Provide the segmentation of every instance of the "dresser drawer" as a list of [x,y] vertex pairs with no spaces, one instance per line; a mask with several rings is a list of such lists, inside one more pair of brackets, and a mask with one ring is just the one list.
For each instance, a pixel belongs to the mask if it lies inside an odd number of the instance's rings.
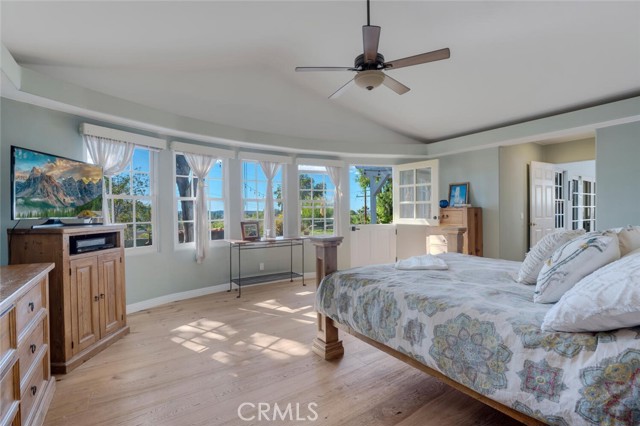
[[44,298],[46,293],[44,288],[45,280],[42,280],[17,301],[16,306],[16,316],[17,334],[19,337],[24,329],[29,323],[40,311],[46,304],[46,300]]
[[17,406],[19,401],[18,367],[18,363],[14,362],[11,368],[6,369],[4,374],[0,378],[0,424],[12,424],[11,421],[17,411]]
[[44,356],[38,360],[38,365],[32,372],[32,374],[27,383],[21,390],[21,398],[20,409],[22,425],[27,425],[30,420],[31,414],[35,404],[41,397],[44,391],[46,383],[44,379],[46,364],[48,360],[46,356]]
[[8,359],[12,354],[17,344],[16,342],[17,336],[11,331],[14,330],[13,324],[14,320],[15,307],[11,307],[4,312],[0,314],[0,371],[1,371]]
[[18,351],[20,362],[20,379],[21,383],[40,353],[46,340],[45,331],[45,326],[44,321],[48,321],[46,317],[44,317],[33,330],[20,344]]
[[463,215],[464,212],[460,209],[447,209],[443,210],[440,218],[440,225],[463,225],[464,220]]

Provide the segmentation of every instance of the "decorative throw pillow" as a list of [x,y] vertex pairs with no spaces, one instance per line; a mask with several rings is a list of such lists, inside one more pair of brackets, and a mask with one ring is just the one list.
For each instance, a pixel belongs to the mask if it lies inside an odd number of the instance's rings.
[[640,226],[628,226],[621,229],[617,234],[619,241],[621,256],[623,256],[635,250],[640,248]]
[[640,248],[637,249],[628,253],[621,257],[627,257],[632,256],[636,254],[640,254]]
[[534,303],[553,303],[558,301],[562,295],[583,278],[603,266],[620,258],[619,244],[616,235],[610,233],[592,232],[572,240],[559,247],[544,263],[537,280],[536,289],[534,293]]
[[518,274],[518,282],[529,284],[535,284],[539,273],[543,266],[543,262],[549,258],[557,248],[569,241],[585,233],[583,229],[578,230],[562,230],[554,232],[543,237],[527,254],[522,264]]
[[583,332],[592,332],[610,330],[626,327],[640,326],[640,249],[636,253],[628,255],[621,259],[603,267],[580,281],[571,289],[565,293],[559,301],[547,313],[542,324],[542,329],[546,331]]

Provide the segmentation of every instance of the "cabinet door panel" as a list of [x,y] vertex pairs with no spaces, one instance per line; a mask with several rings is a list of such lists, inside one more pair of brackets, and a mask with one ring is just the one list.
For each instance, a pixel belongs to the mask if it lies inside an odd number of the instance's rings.
[[124,293],[121,261],[121,257],[120,253],[111,253],[98,256],[98,260],[100,289],[100,320],[101,336],[103,337],[120,329],[124,324]]
[[70,261],[71,275],[71,307],[72,335],[75,343],[72,352],[76,354],[94,343],[100,339],[98,281],[97,257],[83,258]]

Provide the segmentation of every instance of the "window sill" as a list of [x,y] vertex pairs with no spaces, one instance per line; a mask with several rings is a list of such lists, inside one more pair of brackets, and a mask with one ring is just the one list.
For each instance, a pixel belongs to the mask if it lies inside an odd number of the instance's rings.
[[125,256],[128,257],[157,253],[158,251],[157,245],[152,245],[150,246],[139,247],[131,248],[125,248]]

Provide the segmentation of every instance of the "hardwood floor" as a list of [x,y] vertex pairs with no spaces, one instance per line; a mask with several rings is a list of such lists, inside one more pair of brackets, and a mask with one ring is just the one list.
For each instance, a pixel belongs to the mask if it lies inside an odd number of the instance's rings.
[[226,292],[174,303],[128,316],[131,333],[69,374],[57,377],[57,389],[44,425],[221,425],[280,424],[436,426],[493,425],[515,425],[519,423],[350,336],[343,333],[345,355],[343,359],[331,362],[323,361],[310,351],[310,344],[315,335],[313,286],[302,287],[298,281],[244,288],[241,300]]

